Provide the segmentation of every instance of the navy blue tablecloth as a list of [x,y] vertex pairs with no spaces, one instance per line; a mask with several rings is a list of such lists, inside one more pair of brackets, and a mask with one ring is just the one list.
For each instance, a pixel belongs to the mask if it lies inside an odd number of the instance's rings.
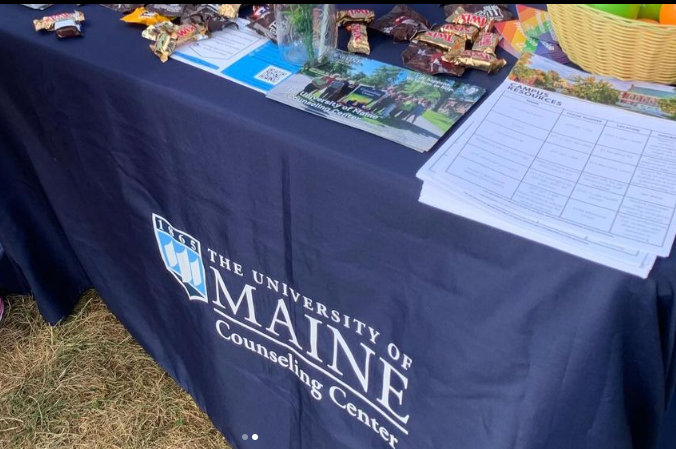
[[1,244],[0,247],[0,295],[5,291],[13,293],[26,294],[30,292],[30,287],[21,274],[16,266],[5,252]]
[[[140,36],[141,28],[119,22],[119,15],[95,5],[85,5],[84,38],[65,40],[33,31],[31,20],[43,14],[13,5],[1,5],[0,40],[0,242],[34,292],[45,317],[53,323],[66,316],[80,292],[92,285],[134,336],[195,399],[236,448],[567,449],[654,448],[676,380],[674,371],[676,256],[658,262],[648,281],[633,277],[419,204],[420,183],[414,175],[430,156],[268,100],[260,94],[175,61],[161,64]],[[372,35],[373,58],[399,65],[404,45]],[[463,80],[491,88],[507,76],[507,68],[496,76],[470,71]],[[438,5],[418,5],[418,9],[438,23],[444,16]],[[392,5],[373,5],[380,15]]]

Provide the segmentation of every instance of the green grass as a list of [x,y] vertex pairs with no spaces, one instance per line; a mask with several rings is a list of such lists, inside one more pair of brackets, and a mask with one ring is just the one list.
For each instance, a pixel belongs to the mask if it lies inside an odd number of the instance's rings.
[[29,448],[69,449],[73,448],[176,449],[230,449],[220,434],[187,394],[151,359],[107,309],[96,293],[90,290],[84,297],[74,315],[58,326],[52,328],[43,321],[32,298],[18,296],[8,297],[6,314],[0,327],[0,449]]
[[450,129],[454,122],[451,118],[445,115],[431,110],[426,110],[422,116],[444,131]]

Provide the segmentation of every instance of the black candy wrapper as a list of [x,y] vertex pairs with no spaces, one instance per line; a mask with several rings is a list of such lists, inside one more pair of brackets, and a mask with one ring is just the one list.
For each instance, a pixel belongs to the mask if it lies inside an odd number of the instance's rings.
[[397,4],[391,11],[375,20],[370,27],[371,28],[393,37],[395,41],[410,41],[418,32],[430,30],[430,23],[424,16],[408,6],[404,4]]

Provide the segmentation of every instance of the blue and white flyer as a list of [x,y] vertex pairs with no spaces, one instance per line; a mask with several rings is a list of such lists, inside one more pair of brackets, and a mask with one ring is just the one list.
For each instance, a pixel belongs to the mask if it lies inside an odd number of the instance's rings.
[[275,44],[247,27],[248,21],[240,18],[238,22],[239,28],[233,26],[212,34],[211,38],[193,43],[179,48],[172,54],[172,58],[230,80],[246,87],[265,93],[290,76],[297,72],[299,68],[283,60]]

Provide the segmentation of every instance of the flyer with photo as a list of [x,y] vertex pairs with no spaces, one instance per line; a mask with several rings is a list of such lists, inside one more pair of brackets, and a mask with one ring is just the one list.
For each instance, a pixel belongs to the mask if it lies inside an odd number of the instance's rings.
[[444,78],[437,78],[341,51],[335,49],[327,62],[319,66],[302,69],[268,92],[267,97],[294,107],[368,132],[399,143],[421,152],[427,151],[486,93],[484,88]]
[[654,83],[635,81],[623,81],[610,77],[590,74],[571,67],[559,64],[549,59],[540,57],[536,55],[525,55],[516,64],[509,76],[510,80],[526,85],[592,102],[671,120],[676,120],[676,87]]

